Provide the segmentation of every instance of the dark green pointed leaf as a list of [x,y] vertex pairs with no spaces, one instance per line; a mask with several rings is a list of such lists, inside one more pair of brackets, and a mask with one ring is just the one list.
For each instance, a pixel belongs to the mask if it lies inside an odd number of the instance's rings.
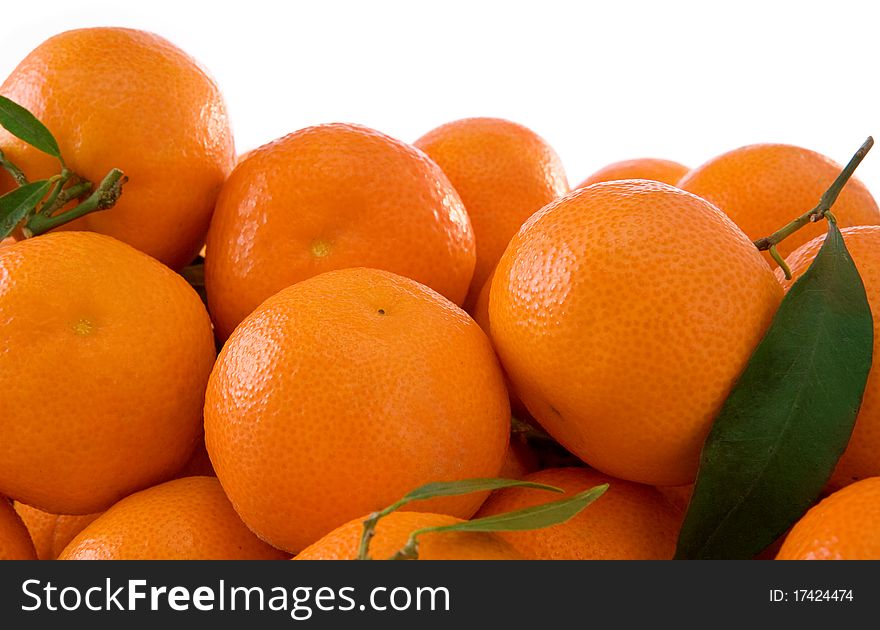
[[445,496],[450,496],[489,491],[511,487],[524,487],[562,493],[562,489],[549,485],[510,479],[492,478],[479,478],[448,482],[434,482],[426,484],[406,494],[399,503],[400,505],[418,500],[425,500]]
[[849,441],[872,362],[873,324],[864,286],[837,226],[829,221],[828,236],[811,266],[790,289],[765,336],[754,353],[714,423],[702,451],[699,474],[678,543],[676,558],[751,558],[781,536],[815,501]]
[[602,484],[567,498],[562,499],[505,513],[485,517],[448,525],[422,529],[419,533],[436,532],[484,532],[532,530],[549,527],[566,522],[602,495],[608,488],[609,484]]
[[19,223],[36,207],[39,202],[48,192],[52,182],[46,180],[42,180],[24,185],[11,191],[0,197],[0,240],[9,236]]
[[6,97],[0,95],[0,125],[7,129],[10,133],[37,149],[61,160],[61,154],[56,140],[49,130],[32,114],[28,110]]

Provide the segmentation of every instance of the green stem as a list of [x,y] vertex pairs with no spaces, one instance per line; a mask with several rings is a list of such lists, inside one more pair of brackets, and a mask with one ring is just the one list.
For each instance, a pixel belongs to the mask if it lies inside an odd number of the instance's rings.
[[369,544],[375,534],[375,529],[377,524],[380,519],[390,514],[408,502],[407,500],[402,499],[379,511],[371,513],[364,522],[364,526],[361,539],[359,544],[357,560],[367,560],[371,559],[369,555]]
[[[90,196],[77,206],[56,216],[48,216],[44,214],[34,214],[27,220],[24,230],[26,237],[38,235],[90,213],[107,209],[113,206],[121,194],[123,185],[128,180],[120,169],[112,169],[105,177],[99,186]],[[86,181],[68,189],[76,193],[79,188],[79,195],[83,194]],[[75,198],[71,192],[70,199]]]
[[783,271],[786,280],[790,280],[792,276],[790,268],[784,259],[778,251],[775,245],[770,246],[768,251],[770,255]]
[[870,150],[874,143],[873,137],[869,136],[843,169],[831,185],[823,194],[816,206],[771,235],[754,241],[755,246],[761,251],[770,250],[791,235],[809,223],[823,219],[834,204],[845,185],[851,177],[858,166]]
[[398,551],[388,559],[391,560],[418,560],[419,556],[418,547],[418,536],[421,534],[431,530],[434,528],[423,528],[425,529],[414,530],[410,535],[404,547]]
[[82,181],[63,190],[52,199],[47,199],[39,213],[48,217],[52,216],[71,201],[78,199],[91,192],[92,188],[91,182],[87,181]]
[[13,163],[6,158],[1,149],[0,151],[0,167],[7,171],[13,178],[18,186],[22,186],[27,184],[28,180],[24,173]]
[[378,512],[373,512],[364,522],[364,526],[361,539],[359,545],[357,557],[358,560],[367,560],[371,559],[369,555],[369,545],[375,534],[375,527],[380,517]]
[[70,176],[69,170],[63,169],[61,174],[57,178],[52,190],[48,196],[44,201],[39,212],[43,214],[50,215],[55,211],[54,208],[58,198],[62,191]]

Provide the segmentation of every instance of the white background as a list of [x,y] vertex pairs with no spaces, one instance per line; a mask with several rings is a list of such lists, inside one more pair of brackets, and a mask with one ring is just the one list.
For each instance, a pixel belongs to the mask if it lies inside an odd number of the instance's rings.
[[[337,121],[360,122],[410,142],[440,123],[466,116],[500,116],[524,123],[546,138],[561,156],[573,185],[608,162],[640,156],[666,157],[694,166],[723,151],[754,142],[785,142],[810,147],[844,163],[868,134],[880,135],[880,2],[681,2],[491,2],[446,0],[442,2],[274,2],[247,0],[236,2],[43,0],[4,7],[0,21],[0,77],[5,77],[26,53],[50,35],[73,27],[119,24],[158,32],[191,54],[214,74],[227,98],[240,153],[309,124]],[[880,197],[880,146],[859,169],[859,176]]]

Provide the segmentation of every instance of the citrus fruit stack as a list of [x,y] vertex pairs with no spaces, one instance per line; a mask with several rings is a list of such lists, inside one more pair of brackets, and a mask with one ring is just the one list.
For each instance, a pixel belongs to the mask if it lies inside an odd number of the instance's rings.
[[457,192],[437,165],[411,146],[370,129],[349,124],[330,124],[301,130],[249,153],[236,167],[220,193],[207,241],[205,277],[210,306],[219,337],[226,339],[235,327],[264,300],[289,285],[326,271],[355,266],[375,267],[414,278],[459,304],[464,300],[474,271],[475,249],[472,225]]
[[534,132],[513,122],[490,118],[473,118],[455,121],[438,127],[417,140],[414,145],[421,149],[440,166],[458,192],[472,221],[476,242],[476,265],[464,305],[469,312],[473,310],[477,297],[512,237],[529,216],[551,201],[568,191],[567,179],[560,159],[552,148]]
[[[102,27],[62,33],[33,50],[0,87],[0,94],[32,111],[56,138],[62,162],[45,142],[0,129],[0,196],[47,178],[46,191],[0,242],[0,558],[170,558],[349,559],[363,556],[364,522],[420,485],[499,477],[521,478],[532,487],[484,485],[476,493],[425,495],[378,519],[368,556],[392,558],[418,534],[420,559],[672,558],[706,435],[791,285],[753,244],[811,208],[841,168],[820,154],[788,145],[757,145],[732,151],[692,170],[669,160],[642,159],[608,165],[570,192],[560,159],[546,141],[525,126],[495,118],[468,118],[440,126],[410,144],[360,125],[335,123],[307,127],[236,157],[223,99],[211,77],[189,56],[154,34]],[[875,517],[880,439],[880,376],[870,378],[854,435],[827,490],[843,488],[813,508],[789,534],[778,557],[880,557],[875,541],[858,538]],[[880,322],[880,210],[863,184],[851,179],[834,208],[846,240]],[[608,489],[569,521],[536,531],[497,532],[451,531],[466,521],[533,507],[554,498],[533,484],[550,485],[571,501],[593,488]],[[817,224],[798,232],[778,246],[798,278],[822,243]],[[75,215],[104,174],[117,168],[128,178],[112,210]],[[35,237],[28,219],[57,212],[74,220]],[[511,404],[521,422],[511,442]],[[189,264],[201,249],[205,269]]]

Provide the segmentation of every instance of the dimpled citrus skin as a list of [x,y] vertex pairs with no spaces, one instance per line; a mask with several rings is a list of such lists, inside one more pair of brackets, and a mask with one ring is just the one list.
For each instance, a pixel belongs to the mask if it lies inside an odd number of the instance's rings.
[[782,560],[880,560],[880,477],[871,477],[852,484],[832,494],[810,509],[794,526],[787,536],[775,559]]
[[675,185],[690,169],[682,164],[669,160],[653,158],[639,158],[616,162],[608,165],[595,172],[580,183],[576,188],[581,188],[596,183],[607,181],[630,179],[643,179],[657,181],[671,185]]
[[[586,468],[551,468],[527,475],[524,480],[562,488],[568,497],[606,483],[610,486],[603,495],[567,522],[544,529],[519,532],[497,532],[498,536],[505,540],[527,559],[544,560],[620,560],[633,559],[654,560],[671,559],[674,554],[681,516],[655,488],[610,477]],[[559,495],[539,490],[523,488],[506,488],[493,493],[480,510],[478,518],[521,509],[560,499]]]
[[[287,288],[265,302],[239,326],[222,350],[209,383],[205,408],[206,445],[217,474],[240,516],[260,537],[294,553],[352,518],[385,507],[423,483],[497,475],[508,443],[510,412],[501,369],[485,334],[460,308],[417,282],[388,272],[359,268],[329,272]],[[416,509],[469,517],[486,497],[480,493],[440,499],[417,505]]]
[[[841,171],[841,166],[819,153],[795,146],[779,144],[757,144],[743,147],[721,155],[692,170],[679,181],[678,187],[707,199],[723,211],[753,240],[768,236],[815,206],[824,192]],[[840,226],[871,225],[880,223],[880,210],[867,188],[857,179],[851,178],[833,206]],[[806,226],[778,244],[777,249],[784,258],[800,245],[825,232],[825,227],[820,221]],[[765,253],[768,263],[773,260]]]
[[222,190],[208,235],[205,274],[210,309],[220,337],[226,339],[234,327],[266,298],[294,283],[329,270],[362,266],[389,270],[424,283],[458,304],[464,299],[475,265],[474,234],[464,206],[443,172],[419,150],[379,132],[358,125],[328,124],[304,129],[250,152],[237,166]]
[[[50,38],[29,54],[0,86],[0,93],[26,107],[54,134],[69,168],[97,185],[111,168],[121,168],[129,178],[121,198],[111,211],[92,213],[69,224],[62,229],[97,231],[121,239],[176,269],[188,264],[203,244],[218,191],[233,165],[235,152],[224,101],[217,85],[193,59],[161,37],[142,31],[118,28],[91,28],[65,32]],[[58,162],[0,129],[0,149],[33,180],[58,174]],[[10,178],[0,177],[0,194],[13,185]]]
[[555,151],[540,137],[528,128],[510,121],[496,118],[469,118],[448,123],[431,131],[416,141],[415,146],[426,152],[444,171],[460,196],[471,219],[476,239],[476,266],[464,306],[470,312],[480,291],[511,238],[530,215],[569,190],[563,166]]
[[26,526],[36,549],[38,560],[54,560],[75,536],[98,517],[101,513],[82,515],[61,515],[48,513],[15,501],[14,508]]
[[[494,269],[481,289],[473,306],[471,312],[473,319],[491,339],[489,315],[489,298],[492,280],[494,276]],[[517,417],[524,418],[530,416],[528,411],[513,389],[509,379],[505,378],[505,382],[508,392],[512,414]]]
[[33,560],[37,559],[35,548],[27,529],[19,516],[13,508],[12,504],[5,497],[0,497],[0,560]]
[[[880,381],[880,286],[880,226],[859,226],[841,229],[843,238],[863,281],[874,321],[873,361],[855,427],[846,450],[838,463],[829,483],[829,489],[837,489],[863,478],[880,476]],[[824,242],[824,236],[815,239],[799,248],[786,259],[792,273],[792,280],[786,281],[781,270],[777,270],[777,277],[787,291],[808,268]]]
[[730,220],[708,202],[665,184],[637,179],[595,184],[565,196],[534,215],[511,242],[494,273],[489,308],[493,341],[507,373],[530,412],[556,440],[591,466],[614,476],[653,485],[683,485],[694,480],[702,443],[715,416],[774,315],[783,292],[755,247]]
[[113,238],[89,232],[57,232],[0,248],[0,389],[0,493],[54,514],[87,514],[100,511],[131,492],[170,478],[188,459],[200,434],[202,398],[215,355],[210,319],[196,292],[178,275],[154,259]]
[[62,560],[259,560],[288,559],[289,555],[259,540],[237,516],[216,478],[197,476],[174,480],[131,495],[113,506],[76,536],[58,557]]
[[[522,558],[514,549],[495,534],[479,532],[443,532],[420,534],[418,551],[420,560],[518,560]],[[394,512],[378,521],[375,536],[370,543],[369,554],[372,559],[387,559],[405,546],[411,533],[417,529],[455,524],[463,521],[457,518],[442,514],[407,512]],[[293,560],[356,560],[358,552],[365,515],[347,523],[334,530],[298,554]]]

